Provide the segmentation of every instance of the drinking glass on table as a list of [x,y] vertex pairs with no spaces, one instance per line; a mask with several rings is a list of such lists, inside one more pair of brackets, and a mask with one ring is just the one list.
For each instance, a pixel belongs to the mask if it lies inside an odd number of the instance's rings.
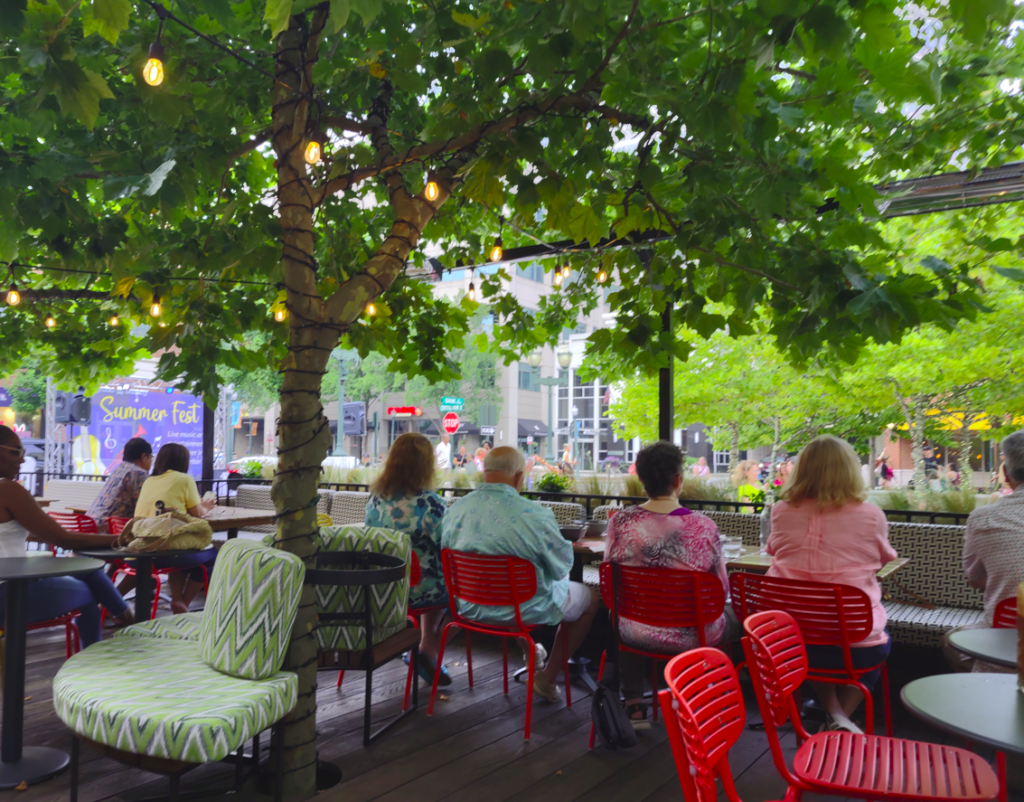
[[723,552],[723,556],[728,560],[740,557],[742,553],[742,537],[727,537],[723,536],[721,539]]

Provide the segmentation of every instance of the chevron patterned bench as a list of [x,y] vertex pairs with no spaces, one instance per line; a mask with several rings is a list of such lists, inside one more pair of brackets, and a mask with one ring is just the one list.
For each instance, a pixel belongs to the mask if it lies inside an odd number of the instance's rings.
[[[170,777],[170,799],[177,799],[179,776],[199,765],[223,760],[268,727],[272,727],[291,711],[297,700],[297,676],[280,670],[288,647],[306,568],[298,557],[248,540],[233,540],[222,546],[203,615],[178,616],[163,625],[189,637],[154,637],[158,620],[138,626],[150,629],[148,638],[140,629],[99,643],[67,660],[53,680],[53,702],[57,715],[72,731],[72,800],[77,798],[79,742],[83,740],[115,760]],[[274,797],[281,800],[279,784]]]

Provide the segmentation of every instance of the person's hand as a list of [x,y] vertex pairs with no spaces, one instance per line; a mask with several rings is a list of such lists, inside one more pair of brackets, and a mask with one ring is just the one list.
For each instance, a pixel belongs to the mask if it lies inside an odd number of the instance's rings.
[[26,537],[26,542],[33,543],[40,543],[42,542],[37,535],[33,534],[34,533],[29,533]]

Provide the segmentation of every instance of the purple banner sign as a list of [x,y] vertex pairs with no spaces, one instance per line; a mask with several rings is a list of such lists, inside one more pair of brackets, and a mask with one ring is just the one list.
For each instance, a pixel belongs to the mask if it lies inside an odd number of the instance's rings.
[[75,437],[73,453],[77,473],[108,474],[121,462],[125,443],[133,437],[142,437],[151,444],[155,455],[164,443],[179,443],[189,449],[191,455],[189,473],[198,478],[201,474],[203,439],[203,401],[198,397],[176,392],[172,393],[138,390],[103,390],[92,397],[92,421],[85,434]]

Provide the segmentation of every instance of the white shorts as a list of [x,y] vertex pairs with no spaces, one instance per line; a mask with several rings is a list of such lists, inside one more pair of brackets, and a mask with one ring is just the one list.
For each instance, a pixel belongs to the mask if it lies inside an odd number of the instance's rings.
[[569,591],[561,608],[563,616],[562,620],[566,622],[574,622],[580,619],[590,606],[592,596],[589,587],[582,583],[569,581]]

